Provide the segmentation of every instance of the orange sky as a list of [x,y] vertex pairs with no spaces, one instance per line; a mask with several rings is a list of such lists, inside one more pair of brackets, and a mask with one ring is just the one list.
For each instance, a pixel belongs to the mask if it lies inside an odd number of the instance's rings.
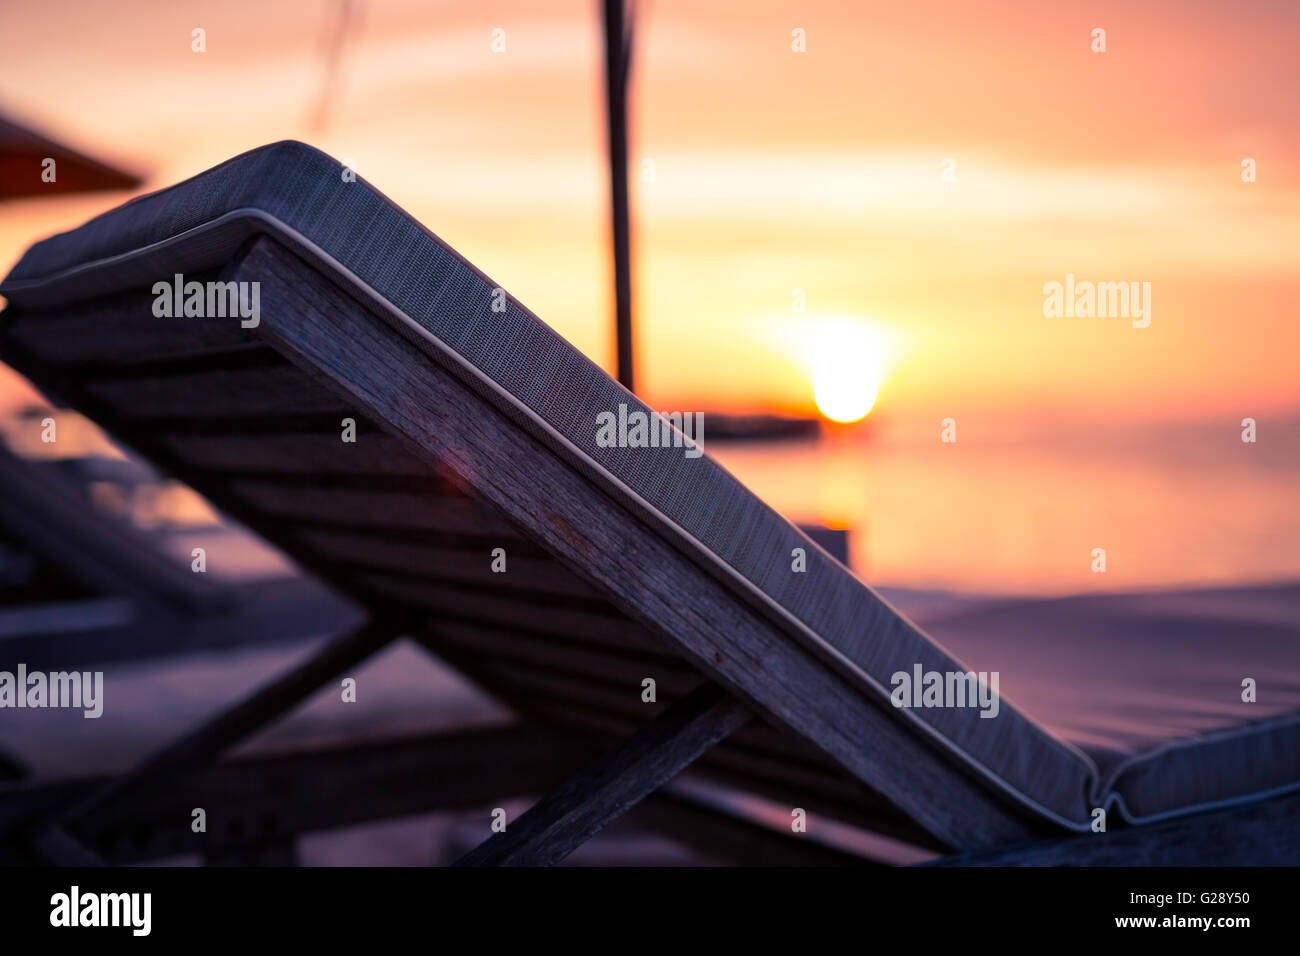
[[[769,407],[808,411],[818,348],[832,329],[865,323],[894,349],[877,412],[898,421],[981,415],[1007,422],[1064,418],[1128,421],[1280,415],[1300,408],[1295,304],[1300,297],[1300,106],[1293,72],[1300,57],[1300,3],[884,3],[642,2],[633,83],[634,253],[641,391],[662,408]],[[612,367],[599,19],[596,2],[360,3],[328,129],[316,133],[307,123],[322,85],[321,49],[333,2],[85,3],[47,2],[0,7],[0,109],[90,152],[142,171],[155,189],[276,138],[302,138],[345,160],[606,367]],[[1044,318],[1042,285],[1069,272],[1084,280],[1152,282],[1152,326],[1133,330],[1127,320]],[[123,195],[0,206],[0,269],[36,238],[77,224]],[[1240,181],[1241,158],[1257,159],[1258,183]],[[191,53],[190,30],[206,29],[208,53]],[[1107,53],[1090,52],[1092,28],[1107,29]],[[790,52],[793,28],[807,30],[807,53]],[[492,28],[506,29],[506,53],[490,52]],[[806,291],[807,312],[792,312],[792,289]],[[942,181],[943,159],[954,160],[956,182]],[[655,181],[640,180],[643,159],[654,160]]]

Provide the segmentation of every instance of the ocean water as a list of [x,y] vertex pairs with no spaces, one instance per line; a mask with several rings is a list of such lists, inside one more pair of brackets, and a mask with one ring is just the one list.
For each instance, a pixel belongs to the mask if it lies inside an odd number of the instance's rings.
[[[865,426],[824,428],[815,439],[733,442],[710,439],[706,422],[704,450],[788,519],[849,530],[850,567],[867,583],[884,587],[1030,596],[1300,581],[1300,419],[1258,419],[1255,443],[1244,443],[1239,418],[1205,423],[1132,426],[1078,423],[1011,431],[1003,421],[960,420],[955,442],[941,442],[939,422],[923,428],[869,420]],[[292,563],[239,532],[213,539],[214,513],[200,498],[174,484],[145,500],[148,522],[168,526],[167,542],[179,557],[188,555],[195,535],[222,554],[215,563],[235,578],[288,572]],[[118,454],[91,423],[66,410],[61,414],[59,452],[65,456]],[[21,456],[47,459],[55,446],[40,444],[30,423],[35,414],[0,421],[2,439]],[[1105,572],[1094,571],[1096,548],[1105,550]]]
[[[939,423],[927,431],[882,428],[824,431],[819,439],[773,444],[707,442],[706,450],[787,518],[849,529],[852,569],[871,585],[1014,594],[1053,594],[1300,580],[1300,421],[1258,421],[1256,443],[1243,443],[1240,419],[1204,424],[1130,427],[1078,424],[1011,434],[976,423],[959,423],[956,443],[941,443]],[[1105,572],[1093,571],[1097,548],[1105,550]]]

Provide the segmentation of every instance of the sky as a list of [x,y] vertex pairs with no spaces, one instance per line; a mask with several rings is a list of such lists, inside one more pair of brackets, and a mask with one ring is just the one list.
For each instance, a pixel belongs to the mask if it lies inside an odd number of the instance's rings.
[[[930,423],[948,415],[1001,422],[1222,420],[1289,415],[1300,409],[1295,303],[1300,292],[1300,101],[1294,90],[1300,11],[1297,3],[867,3],[656,0],[638,5],[631,106],[634,280],[639,388],[657,408],[812,412],[817,386],[848,401],[878,386],[877,417]],[[128,0],[109,5],[49,2],[0,5],[0,110],[76,147],[144,174],[147,190],[164,186],[270,140],[303,138],[353,166],[607,369],[614,365],[600,22],[597,2],[354,2],[334,86],[325,84],[324,51],[338,21],[338,0],[166,4]],[[1138,329],[1123,317],[1045,317],[1043,286],[1070,273],[1081,281],[1150,283],[1150,326]],[[76,199],[25,201],[0,206],[0,269],[36,238],[74,226],[127,197],[105,193]],[[193,28],[206,30],[206,53],[191,51]],[[1256,182],[1242,182],[1242,159],[1255,159]],[[1093,52],[1093,29],[1105,29],[1106,52]],[[493,52],[493,30],[504,30],[505,51]]]

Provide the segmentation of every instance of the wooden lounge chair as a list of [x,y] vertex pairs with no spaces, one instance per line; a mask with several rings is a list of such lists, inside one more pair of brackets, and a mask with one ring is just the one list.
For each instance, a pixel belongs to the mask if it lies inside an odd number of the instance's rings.
[[[260,644],[296,642],[331,633],[343,621],[360,618],[360,611],[314,581],[297,574],[266,575],[238,582],[192,573],[127,520],[102,513],[91,501],[86,472],[112,464],[113,478],[133,470],[134,462],[81,459],[28,462],[0,446],[0,611],[0,669],[10,669],[19,661],[30,670],[55,670]],[[22,761],[0,751],[0,781],[25,777]]]
[[125,519],[103,513],[90,500],[81,460],[39,462],[24,460],[0,446],[0,552],[13,573],[0,577],[0,666],[20,660],[32,668],[51,669],[231,647],[270,641],[290,641],[329,633],[350,616],[359,618],[358,611],[311,580],[283,574],[236,582],[217,574],[196,574]]
[[[1283,677],[1271,704],[1232,710],[1241,675],[1230,674],[1216,719],[1136,753],[1091,752],[1003,698],[994,717],[969,707],[892,707],[891,675],[968,670],[712,460],[671,447],[607,447],[596,438],[601,413],[650,410],[455,252],[333,159],[298,142],[263,147],[34,246],[0,287],[9,302],[0,335],[4,359],[368,609],[371,621],[126,777],[74,802],[42,834],[51,857],[78,858],[78,822],[162,774],[199,765],[397,636],[411,636],[532,722],[604,753],[467,856],[465,863],[555,863],[627,809],[680,804],[665,826],[685,828],[686,803],[706,838],[725,832],[725,816],[670,783],[679,771],[784,808],[786,832],[805,813],[809,831],[787,833],[788,843],[816,843],[820,821],[834,821],[971,862],[1076,860],[1257,863],[1295,858],[1300,802],[1300,712],[1292,651],[1258,668]],[[260,315],[212,310],[205,283],[256,283]],[[202,285],[205,315],[167,315],[175,275]],[[1241,837],[1230,848],[1196,841],[1210,817]],[[1001,668],[1004,694],[1026,679],[1008,658]],[[1093,832],[1098,809],[1110,814],[1106,832]]]

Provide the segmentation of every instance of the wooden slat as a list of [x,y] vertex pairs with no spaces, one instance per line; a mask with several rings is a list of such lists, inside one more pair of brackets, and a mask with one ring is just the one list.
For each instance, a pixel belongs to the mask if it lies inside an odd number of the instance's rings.
[[436,498],[426,495],[288,486],[251,478],[230,483],[229,490],[269,517],[300,520],[304,522],[338,520],[367,523],[380,528],[414,529],[486,537],[499,534],[503,543],[519,538],[519,532],[499,515],[468,499]]
[[[484,582],[473,580],[465,575],[455,580],[434,574],[427,574],[417,569],[378,568],[370,564],[341,557],[337,559],[327,558],[313,548],[311,553],[339,570],[340,574],[366,582],[382,581],[384,587],[391,589],[396,585],[412,594],[423,595],[413,600],[413,607],[446,609],[448,596],[454,592],[458,597],[460,606],[476,609],[485,608],[496,614],[498,604],[502,609],[523,610],[530,615],[572,611],[618,620],[620,612],[600,595],[570,593],[547,587],[536,589],[527,587],[525,581],[502,574]],[[479,553],[465,558],[476,562],[481,559]]]
[[125,418],[167,421],[178,419],[209,419],[235,415],[243,417],[313,414],[331,416],[341,433],[341,418],[356,417],[357,411],[332,393],[315,385],[307,374],[291,366],[275,368],[256,368],[120,381],[91,382],[88,386],[89,393],[117,408]]
[[[111,422],[118,433],[133,436],[135,445],[152,448],[154,460],[167,459],[175,470],[189,474],[188,465],[162,444],[162,440],[183,436],[224,436],[302,434],[340,435],[342,429],[341,420],[344,414],[341,410],[295,414],[265,413],[218,415],[210,417],[179,418],[175,414],[146,412],[138,417],[100,400],[86,389],[81,406],[99,408],[98,420]],[[356,418],[358,435],[372,430],[360,415],[349,412],[345,416]]]
[[[291,489],[304,488],[328,492],[397,493],[414,495],[428,500],[432,507],[441,499],[461,500],[466,496],[450,491],[443,480],[426,468],[423,474],[397,474],[378,471],[364,472],[348,472],[340,470],[320,472],[280,470],[270,471],[239,465],[224,469],[204,469],[195,471],[205,483],[230,484],[247,480],[253,480],[264,486],[279,486]],[[352,445],[340,442],[340,454],[360,457],[371,453],[355,451]]]
[[480,596],[480,600],[470,602],[465,591],[452,585],[441,585],[361,573],[354,578],[354,585],[386,601],[398,601],[413,613],[425,612],[435,619],[466,622],[475,621],[499,627],[524,627],[534,634],[581,632],[617,645],[628,640],[629,624],[611,608],[603,611],[538,600],[522,600],[502,588],[500,593]]
[[503,832],[497,833],[457,862],[456,866],[554,865],[613,820],[655,790],[750,717],[748,708],[713,685],[706,684],[668,710],[658,719],[543,798]]
[[308,531],[331,531],[374,542],[376,546],[386,543],[434,546],[448,550],[478,554],[489,553],[493,547],[505,547],[509,554],[549,560],[548,553],[532,542],[513,533],[497,533],[486,536],[481,534],[432,530],[427,528],[369,524],[331,514],[312,517],[277,515],[273,518],[266,516],[266,523],[280,528],[291,529],[295,537]]
[[376,540],[372,537],[327,531],[304,530],[299,537],[326,558],[357,566],[365,565],[376,570],[398,572],[408,578],[421,577],[434,581],[472,583],[506,592],[526,591],[570,597],[603,603],[603,598],[592,588],[553,561],[513,554],[506,548],[506,571],[492,571],[492,549],[485,547],[469,553],[464,550]]
[[[440,642],[427,632],[429,628],[440,630],[451,625],[469,632],[506,630],[521,637],[554,648],[557,655],[562,655],[572,646],[614,650],[646,660],[678,659],[660,640],[634,622],[613,618],[586,616],[589,626],[578,628],[571,626],[575,619],[564,612],[554,616],[534,603],[503,610],[496,600],[485,605],[476,604],[438,610],[434,616],[424,621],[425,630],[420,636],[431,646]],[[459,652],[459,644],[452,647]]]
[[[622,662],[621,668],[598,674],[575,667],[571,670],[568,656],[550,669],[533,662],[490,652],[484,656],[484,669],[521,693],[556,701],[565,701],[571,707],[584,713],[598,711],[646,719],[666,709],[666,702],[676,699],[699,682],[698,674],[645,667],[633,659]],[[655,677],[657,687],[656,702],[643,702],[641,681],[646,677]]]
[[[559,670],[595,676],[607,675],[630,664],[643,670],[642,676],[652,676],[657,670],[694,675],[699,673],[685,661],[652,641],[620,640],[615,643],[581,632],[567,632],[541,635],[516,629],[443,621],[429,624],[427,632],[435,644],[451,643],[466,653],[479,654],[496,660],[509,659],[542,667],[548,670]],[[627,635],[636,633],[629,627]]]
[[216,373],[229,373],[250,371],[254,369],[292,369],[284,357],[261,341],[249,340],[206,349],[198,353],[184,353],[145,358],[123,358],[111,361],[95,361],[64,364],[65,372],[89,383],[162,379],[172,380]]
[[239,467],[249,472],[315,472],[319,474],[393,474],[428,476],[431,471],[429,464],[414,457],[395,439],[382,433],[367,434],[355,444],[343,444],[339,429],[326,434],[237,435],[233,436],[178,436],[168,440],[169,447],[204,471],[215,472]]
[[[236,343],[262,343],[255,329],[243,329],[238,320],[197,318],[159,319],[152,314],[153,296],[145,292],[133,292],[36,315],[20,316],[8,326],[7,335],[20,342],[34,354],[53,364],[74,365],[89,362],[139,361],[205,353],[214,348],[224,348]],[[206,278],[197,275],[192,277],[202,282],[217,275],[209,272]]]

